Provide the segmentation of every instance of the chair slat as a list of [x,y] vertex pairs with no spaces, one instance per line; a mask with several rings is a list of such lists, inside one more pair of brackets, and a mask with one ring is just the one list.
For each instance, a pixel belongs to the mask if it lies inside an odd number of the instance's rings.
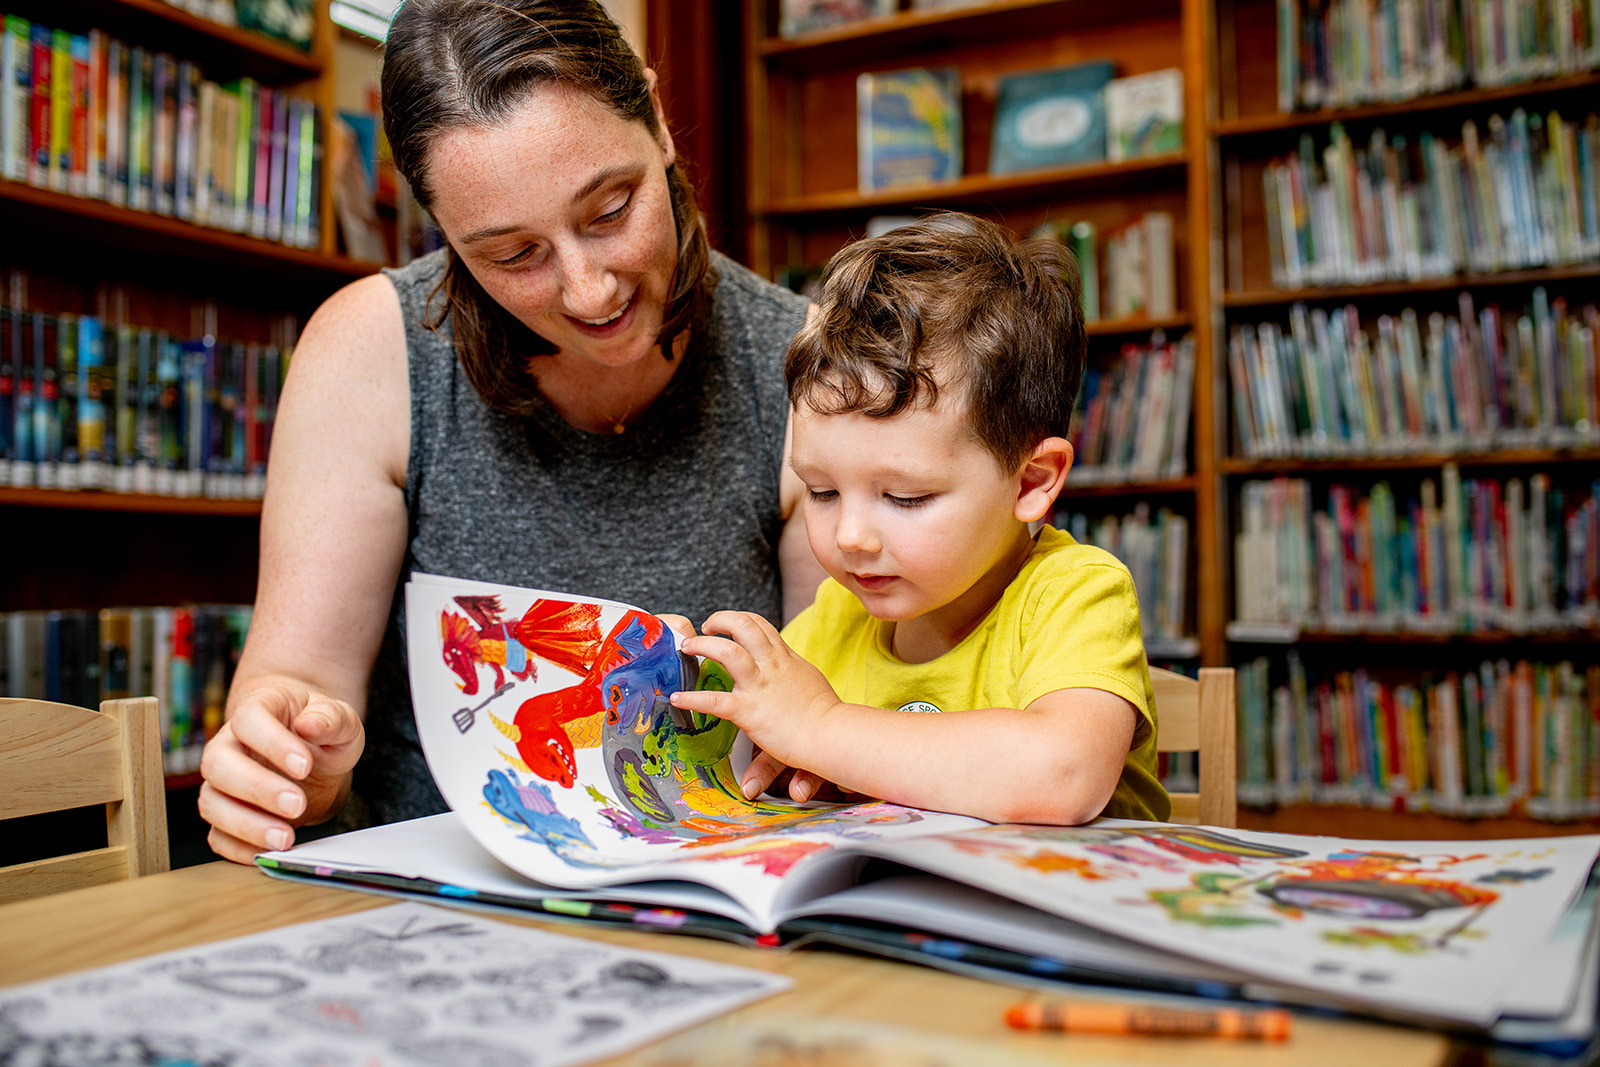
[[102,849],[18,864],[0,869],[0,904],[41,896],[63,891],[118,881],[129,877],[127,848],[120,846],[109,846]]
[[0,765],[4,766],[5,789],[0,790],[0,820],[117,801],[123,798],[119,724],[93,711],[70,705],[0,698]]

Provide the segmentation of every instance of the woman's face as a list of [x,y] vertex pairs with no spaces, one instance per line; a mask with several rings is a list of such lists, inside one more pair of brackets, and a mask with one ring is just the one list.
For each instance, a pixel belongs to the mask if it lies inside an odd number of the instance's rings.
[[639,122],[624,119],[582,91],[560,83],[538,87],[503,126],[451,129],[435,141],[429,162],[435,217],[447,239],[488,295],[565,354],[612,367],[633,364],[654,350],[664,315],[678,255],[666,173],[676,157],[657,103],[658,137]]

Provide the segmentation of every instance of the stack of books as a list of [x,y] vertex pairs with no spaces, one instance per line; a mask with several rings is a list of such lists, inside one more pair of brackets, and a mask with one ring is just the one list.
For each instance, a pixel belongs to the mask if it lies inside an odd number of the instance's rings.
[[326,120],[312,100],[263,86],[244,76],[222,84],[206,79],[196,63],[124,42],[99,30],[77,35],[8,14],[0,34],[0,177],[300,247],[314,247],[319,240],[321,167]]
[[1593,0],[1570,0],[1554,5],[1524,0],[1421,0],[1411,3],[1340,0],[1316,4],[1303,0],[1278,0],[1278,105],[1280,111],[1340,107],[1410,98],[1474,85],[1483,87],[1512,84],[1600,67],[1600,5]]
[[1128,343],[1110,366],[1090,367],[1085,376],[1069,434],[1076,454],[1068,484],[1126,483],[1183,477],[1187,471],[1195,344],[1189,335],[1172,342],[1160,331],[1155,331],[1148,346]]
[[1600,158],[1600,115],[1591,112],[1579,122],[1568,122],[1557,112],[1541,115],[1518,108],[1508,116],[1491,116],[1482,134],[1474,120],[1463,124],[1458,141],[1425,131],[1413,141],[1375,129],[1364,147],[1353,143],[1339,122],[1329,124],[1327,144],[1319,150],[1311,133],[1302,134],[1298,151],[1265,166],[1262,181],[1273,286],[1292,288],[1439,277],[1466,271],[1481,273],[1595,260],[1600,254],[1600,186],[1594,161]]
[[291,353],[289,348],[218,340],[210,336],[183,339],[161,330],[123,325],[109,328],[94,316],[51,313],[17,307],[0,307],[0,486],[87,489],[254,500],[264,493],[266,465],[279,392]]
[[1420,453],[1466,453],[1530,447],[1573,448],[1600,445],[1600,388],[1596,388],[1600,348],[1600,312],[1593,303],[1574,307],[1536,287],[1526,308],[1476,307],[1470,292],[1460,292],[1454,316],[1435,311],[1424,318],[1412,309],[1363,321],[1355,304],[1330,311],[1294,304],[1286,324],[1274,322],[1235,326],[1230,330],[1228,360],[1238,444],[1247,458],[1398,455]]
[[164,770],[170,774],[197,770],[202,746],[222,726],[227,692],[248,631],[252,610],[248,605],[192,604],[172,607],[115,607],[98,610],[20,611],[0,613],[0,693],[18,697],[43,699],[93,708],[105,699],[154,695],[159,700]]
[[1472,668],[1425,674],[1417,684],[1391,684],[1361,669],[1337,671],[1322,679],[1309,675],[1298,653],[1288,652],[1283,677],[1274,686],[1269,658],[1262,656],[1237,668],[1240,754],[1239,800],[1248,804],[1346,804],[1464,816],[1522,815],[1542,820],[1600,817],[1600,725],[1600,666],[1501,658]]
[[1366,491],[1339,483],[1328,487],[1324,501],[1314,506],[1308,482],[1289,478],[1245,482],[1240,495],[1240,532],[1234,537],[1237,623],[1229,627],[1234,636],[1246,636],[1255,622],[1345,633],[1568,632],[1590,630],[1600,624],[1600,484],[1562,489],[1543,472],[1524,479],[1462,478],[1455,466],[1446,464],[1437,480],[1429,476],[1402,498],[1382,479]]

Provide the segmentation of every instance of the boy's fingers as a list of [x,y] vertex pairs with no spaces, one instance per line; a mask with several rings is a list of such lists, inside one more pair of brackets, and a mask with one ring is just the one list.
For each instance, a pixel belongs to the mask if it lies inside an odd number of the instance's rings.
[[692,638],[697,636],[692,623],[688,618],[681,615],[667,613],[656,616],[679,637],[680,641]]
[[741,777],[740,782],[741,789],[746,799],[754,799],[762,795],[782,773],[790,769],[786,765],[762,750],[756,753]]
[[736,641],[721,637],[701,636],[684,641],[680,647],[686,653],[714,660],[722,665],[737,684],[747,680],[755,665],[755,661],[748,651]]
[[711,616],[705,624],[705,632],[725,634],[754,654],[763,653],[779,640],[777,630],[762,617],[748,612],[720,611]]

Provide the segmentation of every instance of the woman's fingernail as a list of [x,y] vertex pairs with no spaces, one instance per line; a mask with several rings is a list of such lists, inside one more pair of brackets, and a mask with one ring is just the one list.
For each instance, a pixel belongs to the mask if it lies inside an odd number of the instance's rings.
[[294,837],[290,831],[282,829],[271,829],[265,835],[269,845],[275,850],[281,851],[289,848]]
[[286,768],[295,777],[304,777],[310,770],[310,761],[306,756],[297,752],[287,754],[285,761]]
[[748,778],[740,782],[742,792],[746,800],[753,800],[759,793],[756,781],[752,778]]
[[277,799],[280,813],[287,817],[292,818],[296,817],[300,814],[303,807],[303,797],[295,791],[285,790],[279,793]]

